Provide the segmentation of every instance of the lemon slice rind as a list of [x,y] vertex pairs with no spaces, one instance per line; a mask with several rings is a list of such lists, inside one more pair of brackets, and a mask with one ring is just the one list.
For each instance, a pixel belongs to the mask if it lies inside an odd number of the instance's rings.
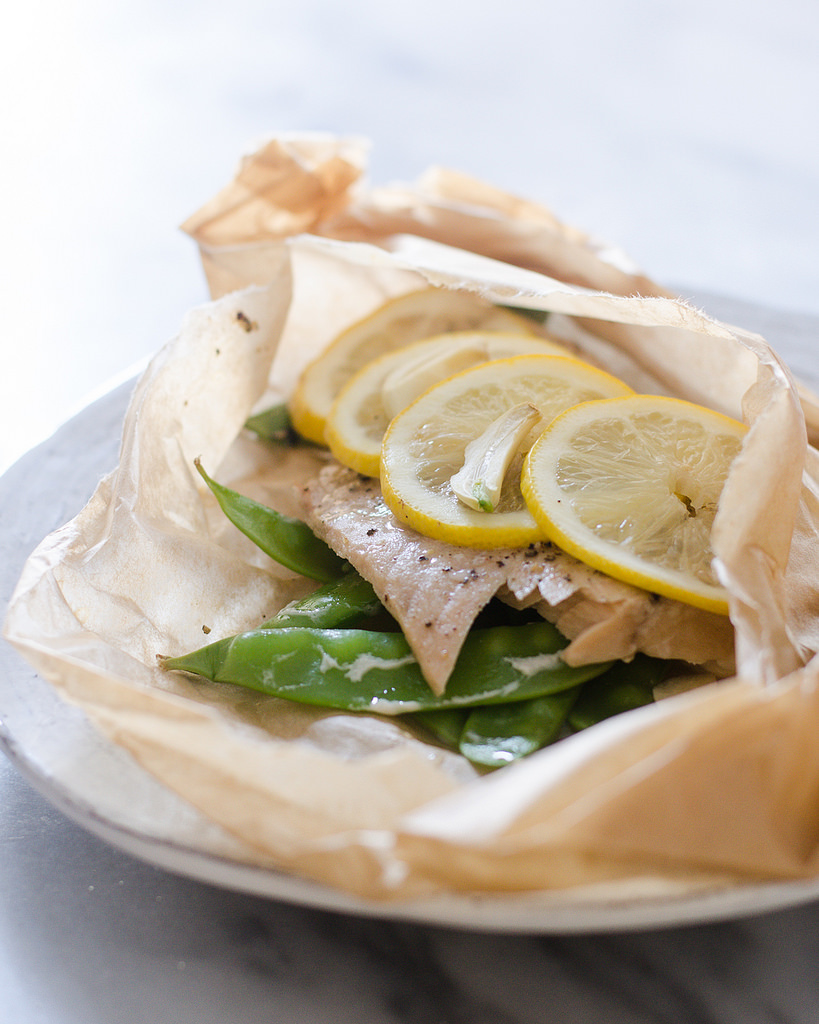
[[602,370],[570,357],[537,354],[485,362],[433,386],[390,422],[382,446],[380,477],[384,500],[397,519],[424,535],[461,546],[475,548],[524,547],[544,538],[545,533],[517,493],[514,463],[510,471],[507,498],[494,512],[477,511],[464,504],[451,489],[450,478],[462,467],[467,444],[482,433],[497,416],[522,401],[531,401],[541,412],[547,424],[564,406],[586,399],[633,393],[626,384]]
[[371,359],[420,339],[448,331],[482,328],[537,333],[533,321],[511,311],[492,305],[474,294],[441,288],[425,288],[393,298],[340,333],[323,352],[309,363],[301,375],[288,405],[293,426],[304,438],[323,445],[326,420],[335,397],[350,377]]
[[[709,534],[727,472],[742,443],[747,426],[724,415],[683,400],[663,396],[637,395],[580,404],[558,415],[535,442],[525,460],[520,486],[528,507],[548,539],[589,566],[623,582],[724,616],[729,612],[729,596],[714,574]],[[676,443],[653,445],[660,435],[650,426],[664,421],[677,427]],[[645,443],[629,430],[644,430]],[[643,450],[649,453],[641,472],[640,460]]]
[[[391,419],[390,411],[385,407],[381,392],[385,382],[405,366],[412,367],[422,364],[424,356],[450,352],[453,357],[453,365],[462,370],[486,361],[526,354],[568,355],[568,349],[556,342],[538,335],[485,329],[453,332],[420,340],[387,353],[366,363],[342,388],[331,406],[324,428],[324,440],[337,460],[362,475],[378,477],[383,436]],[[454,370],[445,377],[456,375]]]

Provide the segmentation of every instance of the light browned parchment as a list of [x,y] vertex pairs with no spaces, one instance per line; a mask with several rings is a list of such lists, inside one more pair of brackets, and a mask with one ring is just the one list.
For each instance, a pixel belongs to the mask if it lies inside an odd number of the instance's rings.
[[[816,876],[819,871],[819,672],[814,655],[819,646],[819,461],[805,434],[815,407],[765,340],[687,306],[637,272],[622,254],[559,222],[548,210],[456,173],[436,168],[414,185],[368,188],[364,145],[355,141],[303,136],[275,140],[243,161],[235,180],[184,225],[199,247],[214,302],[190,313],[177,338],[159,350],[136,389],[124,426],[121,460],[77,518],[45,540],[28,562],[5,621],[5,635],[54,686],[151,773],[242,842],[246,860],[283,868],[377,901],[432,893],[539,891],[652,876],[679,893],[679,884]],[[428,283],[476,292],[493,301],[552,311],[550,323],[638,390],[678,395],[746,420],[751,428],[724,492],[713,535],[720,576],[730,594],[738,677],[685,693],[595,727],[488,777],[389,720],[318,711],[160,671],[157,654],[177,654],[259,623],[308,585],[269,561],[224,520],[192,467],[197,455],[213,476],[286,511],[295,511],[293,486],[323,461],[322,452],[296,455],[257,443],[241,431],[248,414],[291,389],[303,365],[342,328],[392,296]]]

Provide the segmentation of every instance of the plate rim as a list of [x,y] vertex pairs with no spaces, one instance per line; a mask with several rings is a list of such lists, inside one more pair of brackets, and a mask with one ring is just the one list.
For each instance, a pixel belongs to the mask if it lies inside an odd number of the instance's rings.
[[[571,890],[555,890],[545,903],[536,901],[543,893],[529,894],[535,905],[526,907],[527,894],[443,894],[421,899],[394,901],[368,900],[283,870],[247,863],[218,853],[150,835],[113,820],[101,813],[80,789],[67,786],[40,768],[16,736],[13,722],[6,715],[0,719],[0,751],[43,798],[72,821],[111,846],[154,866],[217,887],[321,910],[428,925],[497,933],[562,934],[643,930],[710,923],[747,917],[804,904],[819,898],[819,879],[747,882],[712,887],[677,895],[566,899]],[[70,446],[73,436],[80,430],[102,431],[103,422],[120,424],[137,377],[117,381],[58,428],[52,436],[27,452],[0,476],[0,495],[18,480],[38,479],[31,467],[45,465],[61,447]],[[3,614],[32,547],[18,544],[5,560],[0,579]],[[4,637],[5,652],[13,651],[18,660],[1,658],[0,693],[24,667],[50,688],[56,707],[68,704]],[[102,449],[115,456],[116,451],[110,437],[98,450],[89,454],[89,469],[97,481],[116,465],[100,465]],[[119,755],[122,751],[92,726],[102,745]],[[168,789],[134,761],[134,767],[154,784]],[[771,313],[748,304],[738,303],[751,311]],[[4,533],[0,537],[0,552],[10,538]],[[93,486],[81,500],[80,508],[89,499]],[[738,301],[725,299],[734,310]],[[805,320],[802,314],[794,314],[794,320]],[[36,544],[43,537],[26,538]],[[64,517],[50,528],[63,525]]]
[[[572,889],[556,890],[548,906],[527,907],[526,900],[543,894],[496,895],[490,894],[441,894],[421,900],[383,901],[367,900],[282,870],[256,865],[164,838],[154,837],[108,819],[80,794],[60,786],[57,780],[42,771],[18,748],[3,722],[0,726],[0,748],[14,766],[39,795],[71,821],[114,848],[152,866],[195,881],[244,894],[323,911],[430,926],[500,934],[579,934],[642,931],[716,923],[756,916],[804,904],[819,898],[819,880],[720,885],[692,894],[657,897],[629,897],[625,899],[566,898]],[[575,889],[593,891],[594,886]]]

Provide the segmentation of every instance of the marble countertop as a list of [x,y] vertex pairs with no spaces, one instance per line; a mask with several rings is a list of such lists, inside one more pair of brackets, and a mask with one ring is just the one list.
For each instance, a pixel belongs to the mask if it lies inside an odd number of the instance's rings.
[[155,869],[114,850],[64,819],[20,779],[9,765],[0,763],[2,858],[0,938],[4,1020],[11,1024],[91,1024],[172,1022],[179,1024],[520,1024],[604,1020],[613,1024],[689,1024],[715,1022],[812,1024],[816,1020],[819,913],[816,908],[782,911],[748,921],[636,933],[571,936],[494,935],[338,915],[221,890]]
[[[123,379],[176,330],[185,310],[207,298],[196,253],[176,226],[228,179],[238,158],[256,139],[281,130],[323,130],[372,138],[374,180],[414,177],[434,162],[454,166],[552,206],[560,217],[619,244],[658,280],[674,283],[708,310],[783,343],[801,375],[819,382],[817,265],[819,150],[814,132],[819,14],[806,0],[746,5],[741,20],[727,0],[664,9],[645,0],[610,7],[598,0],[559,5],[513,0],[496,13],[466,18],[455,0],[421,0],[401,10],[360,0],[337,6],[314,0],[295,5],[238,0],[227,18],[223,4],[127,2],[110,8],[80,0],[69,7],[33,5],[15,13],[13,53],[0,71],[12,100],[0,114],[6,147],[2,263],[5,371],[0,382],[0,529],[3,557],[2,611],[27,549],[18,525],[26,507],[26,480],[48,464],[49,436],[76,411]],[[170,1021],[176,1024],[344,1024],[505,1024],[604,1020],[617,1024],[720,1022],[812,1024],[816,1019],[819,903],[724,922],[639,931],[574,935],[491,934],[338,914],[222,889],[155,867],[99,839],[56,808],[0,753],[0,975],[3,1024],[135,1024]],[[55,496],[55,517],[77,511]],[[115,459],[117,438],[110,436],[104,458]]]
[[696,1024],[712,1022],[814,1024],[819,993],[814,969],[819,949],[819,908],[787,910],[737,922],[646,932],[572,936],[494,935],[338,915],[221,890],[150,867],[106,845],[60,816],[20,778],[9,764],[0,762],[2,876],[0,880],[0,978],[3,990],[3,1020],[11,1024],[171,1024],[527,1024],[605,1021],[614,1024]]
[[732,0],[693,0],[679,7],[638,0],[612,5],[600,0],[510,0],[497,12],[467,15],[457,0],[418,0],[402,7],[352,0],[338,6],[323,0],[238,0],[233,4],[125,0],[109,7],[87,0],[64,5],[48,0],[16,10],[0,74],[9,100],[1,108],[3,243],[0,247],[5,371],[0,379],[0,470],[175,333],[186,310],[206,298],[195,246],[176,227],[229,179],[240,156],[262,137],[284,131],[327,131],[372,139],[370,176],[375,183],[413,179],[434,163],[454,167],[551,207],[559,217],[621,247],[656,280],[788,310],[819,314],[817,267],[819,150],[814,99],[819,93],[819,12],[810,0],[744,3],[741,18]]

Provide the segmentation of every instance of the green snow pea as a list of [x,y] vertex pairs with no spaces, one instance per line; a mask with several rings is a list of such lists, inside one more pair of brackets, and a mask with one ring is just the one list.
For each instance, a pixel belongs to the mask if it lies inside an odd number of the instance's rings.
[[669,662],[639,654],[630,662],[617,662],[609,669],[584,687],[569,716],[568,723],[573,730],[581,730],[613,716],[653,702],[653,689],[669,672]]
[[437,739],[442,745],[458,751],[463,729],[469,714],[468,710],[456,708],[442,708],[444,709],[417,712],[409,717],[421,725]]
[[568,642],[546,621],[517,627],[498,627],[472,631],[466,639],[444,694],[438,697],[428,686],[403,634],[351,629],[314,629],[303,627],[253,630],[219,641],[184,656],[159,659],[166,669],[185,671],[218,682],[232,683],[298,702],[337,709],[374,712],[389,715],[444,708],[506,703],[566,690],[603,672],[610,663],[576,668],[566,665],[558,653]]
[[282,403],[270,407],[248,418],[245,424],[245,428],[256,434],[261,439],[278,443],[294,443],[296,435],[292,427],[290,416],[286,405]]
[[352,569],[346,574],[321,586],[308,596],[290,603],[262,625],[262,629],[277,629],[301,626],[316,628],[334,628],[352,626],[382,613],[384,609],[370,584]]
[[502,305],[501,307],[520,316],[530,319],[541,325],[545,324],[549,316],[549,311],[534,310],[526,307],[521,307],[513,305]]
[[492,768],[497,768],[533,753],[556,740],[582,688],[577,686],[567,690],[509,704],[477,707],[469,713],[460,736],[458,745],[461,753],[471,762]]
[[211,479],[197,458],[195,466],[216,498],[222,510],[230,521],[270,557],[284,566],[309,578],[321,582],[327,582],[342,576],[349,564],[317,537],[307,525],[298,519],[280,513]]
[[605,672],[575,688],[533,699],[505,704],[480,706],[470,710],[432,711],[413,716],[446,746],[457,750],[473,763],[486,767],[497,768],[532,753],[556,740],[565,724],[577,730],[653,701],[653,689],[669,671],[667,662],[638,654],[632,663],[617,662]]

